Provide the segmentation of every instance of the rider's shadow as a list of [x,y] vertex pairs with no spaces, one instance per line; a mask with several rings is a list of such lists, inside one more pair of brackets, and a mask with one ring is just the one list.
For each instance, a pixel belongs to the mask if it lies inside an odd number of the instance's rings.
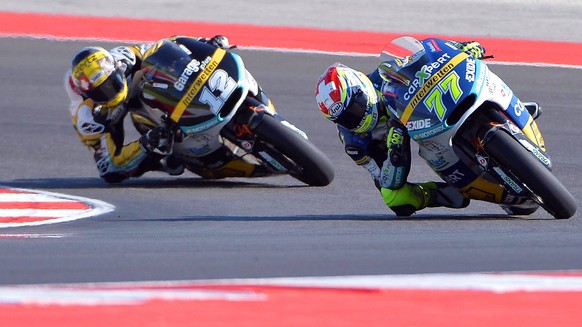
[[[8,181],[0,181],[0,188],[5,187],[28,189],[47,189],[51,190],[68,189],[122,189],[126,188],[159,189],[168,189],[222,188],[226,189],[251,188],[284,189],[310,187],[299,182],[295,184],[291,183],[273,184],[272,176],[264,178],[264,183],[262,178],[209,180],[196,177],[178,177],[174,178],[164,177],[145,177],[126,180],[118,184],[110,184],[97,177],[85,178],[46,178],[20,179]],[[389,222],[418,221],[472,221],[503,220],[512,221],[549,220],[534,214],[530,216],[513,216],[505,214],[463,214],[463,212],[439,213],[418,213],[408,217],[398,217],[388,212],[384,214],[341,214],[319,215],[262,216],[201,216],[171,217],[155,219],[128,219],[132,220],[149,221],[180,222],[189,221],[193,222],[212,221],[340,221],[384,221]],[[124,220],[116,218],[117,222]]]
[[114,219],[117,221],[125,221],[162,222],[166,222],[170,223],[177,222],[245,222],[296,221],[384,221],[388,222],[421,221],[482,221],[493,220],[498,221],[503,220],[512,221],[535,220],[549,220],[538,217],[530,216],[512,216],[505,214],[488,214],[470,215],[458,213],[448,214],[418,214],[408,217],[398,217],[393,214],[387,213],[385,214],[342,214],[320,215],[304,215],[282,216],[196,216],[173,217],[152,219],[151,218],[143,219]]
[[121,183],[111,184],[104,181],[100,178],[95,177],[93,178],[48,178],[20,179],[8,181],[0,181],[0,187],[7,187],[29,189],[104,189],[143,188],[145,189],[184,188],[285,188],[310,187],[307,185],[293,182],[289,183],[275,184],[272,179],[274,177],[268,177],[272,180],[259,178],[246,179],[242,178],[238,179],[234,178],[213,180],[194,177],[178,177],[174,178],[162,177],[158,178],[154,177],[145,177],[125,180]]

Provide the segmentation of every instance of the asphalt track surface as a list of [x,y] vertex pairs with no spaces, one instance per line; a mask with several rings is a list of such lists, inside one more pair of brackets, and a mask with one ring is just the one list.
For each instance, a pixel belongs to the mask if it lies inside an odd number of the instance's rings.
[[[91,158],[78,141],[70,125],[61,79],[70,57],[88,41],[53,42],[49,40],[1,39],[2,58],[0,69],[4,77],[0,82],[0,98],[3,117],[0,121],[0,185],[44,190],[98,199],[116,205],[116,211],[100,216],[56,225],[0,229],[0,285],[21,284],[277,277],[367,275],[507,271],[582,270],[580,212],[569,220],[557,221],[541,210],[530,217],[510,217],[494,205],[474,202],[464,210],[430,209],[407,219],[397,219],[387,209],[374,189],[366,172],[356,167],[343,152],[333,129],[314,108],[313,89],[316,78],[331,63],[338,61],[369,71],[376,63],[375,58],[314,54],[238,50],[248,67],[273,99],[280,112],[303,130],[336,164],[336,179],[329,187],[308,188],[288,177],[204,181],[193,175],[170,177],[155,172],[112,188],[99,180]],[[538,101],[546,109],[539,122],[555,166],[554,172],[581,203],[582,189],[579,183],[582,159],[578,140],[581,118],[580,70],[567,68],[491,65],[492,69],[505,80],[522,99]],[[416,155],[411,174],[411,180],[434,179]],[[571,32],[565,41],[577,41]]]
[[[465,210],[430,209],[407,219],[396,219],[383,204],[366,174],[348,159],[336,138],[334,130],[314,109],[313,89],[316,77],[332,62],[340,61],[368,71],[376,64],[375,58],[237,49],[251,71],[275,101],[281,113],[307,132],[311,138],[336,164],[336,180],[326,188],[307,188],[289,177],[204,181],[190,174],[176,178],[154,173],[113,188],[98,179],[91,157],[78,141],[69,123],[61,78],[71,56],[90,41],[64,41],[0,38],[0,86],[0,186],[35,189],[103,200],[116,206],[115,212],[72,222],[43,226],[0,229],[0,302],[5,304],[14,284],[191,280],[197,287],[207,279],[310,276],[383,275],[392,283],[410,276],[418,288],[417,274],[434,273],[574,270],[574,276],[582,267],[580,214],[560,222],[541,211],[529,217],[510,217],[494,205],[474,202]],[[292,326],[328,324],[342,316],[345,327],[368,316],[367,325],[506,325],[569,325],[579,319],[579,286],[574,282],[564,285],[573,292],[543,293],[513,292],[500,297],[495,282],[489,282],[492,292],[444,292],[393,291],[371,292],[358,288],[352,294],[332,289],[230,288],[270,298],[268,304],[256,306],[250,303],[199,301],[194,305],[177,301],[121,310],[103,306],[101,311],[67,306],[3,306],[0,321],[9,325],[110,325],[140,326],[160,324],[163,316],[168,324],[183,325],[194,317],[216,325],[260,321]],[[104,1],[82,4],[65,1],[49,4],[42,0],[2,1],[0,10],[80,15],[189,20],[228,23],[296,26],[361,31],[404,33],[426,33],[483,39],[483,43],[503,38],[523,50],[519,39],[561,41],[563,49],[553,57],[567,58],[580,49],[582,4],[576,1],[496,0],[480,1],[478,11],[473,0],[409,1],[398,16],[384,19],[388,10],[366,10],[385,7],[384,1],[295,1],[290,4],[257,0],[242,2],[195,3],[196,15],[187,1]],[[580,118],[579,68],[490,65],[522,99],[539,101],[546,109],[539,121],[555,165],[554,172],[581,203],[579,130]],[[70,299],[57,288],[46,292],[53,302],[89,300],[82,289]],[[436,178],[416,156],[410,179],[421,180]],[[25,289],[16,288],[16,304],[42,300],[41,288],[32,288],[35,298],[27,300]],[[453,288],[462,287],[463,279],[452,276]],[[142,293],[130,291],[141,285],[127,286],[131,298]],[[436,280],[431,289],[443,281],[442,275],[432,275]],[[541,283],[555,288],[556,279]],[[515,286],[524,279],[501,285]],[[259,5],[264,15],[255,16]]]
[[[27,233],[64,235],[57,239],[2,239],[2,261],[0,279],[2,284],[199,279],[261,277],[319,276],[409,273],[556,270],[580,269],[582,264],[580,213],[568,220],[558,222],[541,210],[531,217],[508,217],[496,205],[474,202],[464,210],[428,209],[408,219],[396,219],[385,207],[365,171],[357,168],[343,152],[333,129],[314,108],[313,87],[315,76],[332,62],[340,61],[364,70],[374,66],[376,58],[239,50],[249,69],[272,97],[283,115],[307,132],[310,137],[335,163],[336,178],[330,186],[322,188],[306,187],[288,177],[207,181],[188,174],[176,178],[155,173],[112,187],[99,180],[89,154],[79,143],[69,123],[61,81],[69,57],[81,46],[82,42],[58,42],[43,40],[3,39],[2,69],[11,80],[2,80],[1,95],[3,99],[1,185],[46,190],[98,199],[117,206],[114,212],[93,218],[55,225],[4,230],[2,234]],[[578,71],[573,69],[500,66],[492,67],[524,99],[537,99],[546,109],[539,122],[555,164],[555,173],[579,200],[582,193],[579,182],[582,158],[578,143],[580,111],[575,109],[580,100]],[[411,181],[435,178],[417,157],[412,168]]]

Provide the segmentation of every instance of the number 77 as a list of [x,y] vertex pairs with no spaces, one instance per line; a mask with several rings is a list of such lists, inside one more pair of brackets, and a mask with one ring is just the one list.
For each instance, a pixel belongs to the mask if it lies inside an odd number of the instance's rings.
[[442,121],[446,112],[446,108],[443,102],[443,95],[446,93],[450,93],[452,98],[455,103],[460,99],[463,93],[459,85],[459,77],[457,73],[453,71],[443,78],[438,84],[427,96],[423,102],[431,113],[434,109],[438,118]]

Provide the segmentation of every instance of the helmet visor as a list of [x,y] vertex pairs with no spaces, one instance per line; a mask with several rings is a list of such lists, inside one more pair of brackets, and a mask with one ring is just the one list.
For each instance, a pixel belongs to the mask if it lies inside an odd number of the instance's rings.
[[119,93],[123,91],[125,84],[124,79],[121,73],[116,69],[105,81],[98,86],[93,89],[85,91],[85,96],[91,99],[95,102],[100,104],[104,104],[109,102],[116,98]]
[[352,98],[341,114],[335,119],[335,123],[340,125],[349,130],[354,130],[358,128],[363,122],[365,118],[368,113],[368,99],[366,95],[363,91],[359,90]]

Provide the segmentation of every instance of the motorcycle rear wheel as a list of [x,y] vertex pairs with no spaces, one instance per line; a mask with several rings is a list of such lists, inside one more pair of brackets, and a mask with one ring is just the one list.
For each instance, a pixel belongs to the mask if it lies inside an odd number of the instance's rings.
[[264,115],[262,121],[253,131],[260,141],[272,145],[274,149],[285,157],[284,160],[288,160],[298,168],[288,171],[291,176],[311,186],[325,186],[331,183],[334,178],[334,170],[330,160],[320,149],[291,129],[283,125],[275,118],[269,115]]
[[523,183],[538,197],[542,200],[541,206],[557,219],[567,219],[573,216],[576,211],[576,202],[573,196],[553,174],[526,149],[522,146],[511,136],[503,130],[498,130],[484,145],[486,152],[498,162],[503,167],[509,171]]

